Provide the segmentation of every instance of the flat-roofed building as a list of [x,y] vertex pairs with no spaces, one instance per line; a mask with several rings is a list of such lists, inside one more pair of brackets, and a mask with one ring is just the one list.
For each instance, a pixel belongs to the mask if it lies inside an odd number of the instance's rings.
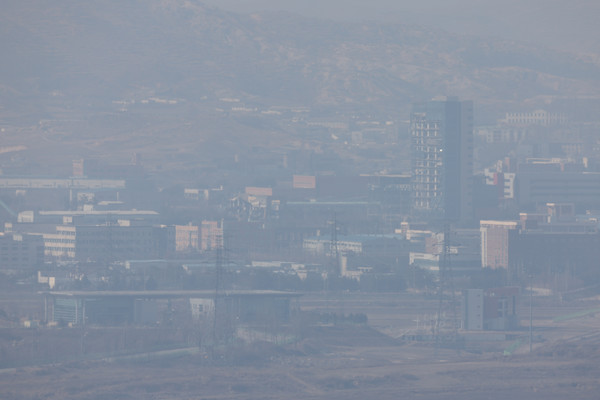
[[568,119],[566,115],[562,113],[552,113],[542,109],[541,109],[530,112],[517,112],[507,113],[504,119],[499,122],[510,125],[524,126],[531,125],[549,126],[556,125],[563,125],[567,123]]
[[81,177],[65,178],[46,178],[24,177],[0,177],[0,188],[19,189],[125,189],[126,185],[125,180],[107,179],[89,179]]
[[170,300],[179,299],[189,299],[190,309],[188,314],[190,318],[212,317],[215,309],[215,297],[218,301],[219,313],[220,318],[238,324],[251,324],[271,321],[288,322],[290,315],[292,299],[300,297],[301,294],[278,291],[243,291],[222,291],[216,298],[215,291],[75,291],[45,292],[45,316],[48,321],[78,325],[94,324],[99,325],[148,324],[158,323],[160,302],[167,307]]
[[155,226],[131,226],[122,221],[119,225],[100,225],[56,226],[56,233],[43,234],[46,257],[65,259],[73,259],[81,261],[109,261],[139,259],[153,259],[163,257],[169,250],[170,245],[168,241],[169,237],[167,227]]
[[175,225],[175,250],[178,252],[192,252],[200,250],[200,230],[198,226],[189,224],[190,225]]
[[24,272],[31,272],[35,269],[43,265],[44,259],[44,243],[41,235],[6,232],[7,233],[0,233],[0,270],[13,273]]
[[562,284],[561,280],[567,281],[574,278],[591,282],[600,279],[600,273],[597,267],[597,261],[600,257],[600,236],[597,222],[593,219],[578,219],[574,213],[574,206],[570,204],[547,203],[545,210],[535,213],[520,213],[520,221],[481,221],[482,259],[482,267],[507,269],[509,281],[526,279],[526,275],[532,274],[540,278],[546,279],[548,283],[557,288]]
[[519,321],[517,313],[517,304],[519,296],[519,287],[499,287],[501,288],[481,289],[468,289],[463,292],[462,307],[462,313],[463,329],[468,330],[514,330],[519,328]]
[[550,202],[563,203],[574,203],[577,208],[581,210],[586,209],[594,209],[600,207],[600,173],[596,172],[574,172],[557,170],[553,171],[543,171],[534,169],[516,173],[516,191],[520,207],[533,207]]
[[494,269],[499,268],[508,268],[509,264],[509,245],[510,241],[514,240],[513,237],[518,234],[518,222],[514,221],[498,221],[480,220],[481,244],[481,266]]
[[127,220],[132,221],[131,224],[139,223],[148,225],[157,224],[159,221],[159,213],[151,210],[105,210],[86,209],[74,211],[40,211],[36,212],[30,211],[26,211],[19,213],[19,222],[27,223],[48,224],[62,224],[66,223],[74,225],[89,225],[112,224],[117,224],[119,220]]

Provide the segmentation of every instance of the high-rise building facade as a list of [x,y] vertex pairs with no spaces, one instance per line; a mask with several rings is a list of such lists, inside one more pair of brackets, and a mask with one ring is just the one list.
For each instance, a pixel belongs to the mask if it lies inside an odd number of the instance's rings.
[[410,122],[411,138],[411,176],[413,213],[423,217],[457,222],[471,220],[472,212],[473,131],[473,106],[471,101],[460,101],[454,97],[442,97],[423,103],[414,104]]

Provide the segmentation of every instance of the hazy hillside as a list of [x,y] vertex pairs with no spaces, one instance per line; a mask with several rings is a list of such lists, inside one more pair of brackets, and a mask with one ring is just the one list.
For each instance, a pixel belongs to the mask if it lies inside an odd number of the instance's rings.
[[191,98],[223,90],[298,103],[334,103],[376,101],[387,101],[398,96],[414,98],[427,93],[450,92],[473,98],[506,100],[525,99],[538,95],[571,95],[597,92],[600,76],[600,66],[580,59],[505,42],[491,42],[469,37],[457,37],[439,32],[427,32],[403,26],[383,25],[340,24],[288,15],[237,15],[205,7],[200,2],[171,0],[82,2],[63,0],[48,4],[38,1],[12,1],[2,12],[2,52],[7,62],[2,63],[2,82],[6,90],[42,95],[57,90],[69,95],[111,99],[134,94],[142,86]]
[[[21,145],[30,138],[35,142],[41,126],[64,135],[73,147],[82,139],[95,140],[71,151],[72,156],[116,149],[125,153],[148,146],[148,137],[156,138],[151,145],[160,145],[160,135],[170,133],[179,138],[178,147],[197,142],[218,134],[220,141],[260,140],[260,133],[272,135],[263,140],[286,140],[286,130],[275,124],[254,123],[249,126],[216,111],[218,98],[236,98],[246,105],[251,104],[265,107],[281,105],[307,106],[315,110],[357,109],[372,110],[392,118],[405,118],[409,103],[439,94],[450,94],[474,100],[482,112],[490,115],[523,106],[540,107],[555,98],[593,96],[600,92],[600,66],[592,60],[536,48],[525,44],[452,35],[402,25],[337,23],[285,14],[242,15],[222,11],[195,1],[171,0],[91,1],[59,0],[49,3],[34,0],[10,1],[4,3],[0,19],[0,50],[3,61],[0,65],[0,122],[10,127],[29,127],[27,136],[10,129],[4,134],[7,144]],[[97,141],[113,135],[120,137],[111,147]]]

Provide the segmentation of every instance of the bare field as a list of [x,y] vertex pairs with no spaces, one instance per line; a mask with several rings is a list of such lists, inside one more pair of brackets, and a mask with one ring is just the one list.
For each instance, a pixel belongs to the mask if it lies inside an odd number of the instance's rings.
[[[594,399],[600,391],[599,374],[600,370],[595,357],[578,357],[551,352],[547,354],[506,358],[483,356],[459,355],[453,351],[440,351],[437,357],[431,357],[431,349],[409,346],[362,347],[357,346],[330,346],[325,353],[317,354],[271,355],[268,360],[260,359],[258,364],[220,366],[205,364],[200,356],[192,356],[134,363],[130,362],[90,362],[22,369],[0,374],[0,386],[4,399],[221,399],[297,399],[358,399],[369,398],[386,399],[407,398],[440,399],[462,398],[471,399],[497,399],[509,397],[517,399]],[[567,352],[578,348],[567,345],[559,348]]]
[[[424,299],[416,295],[345,295],[331,296],[307,296],[302,298],[300,306],[307,309],[367,313],[371,325],[321,326],[307,329],[304,339],[292,344],[282,345],[259,343],[220,353],[213,362],[207,354],[175,354],[133,359],[129,358],[66,362],[52,365],[3,370],[0,374],[1,399],[318,399],[393,399],[404,398],[427,399],[567,399],[596,399],[600,390],[600,338],[598,334],[599,319],[593,313],[577,316],[589,303],[552,306],[536,298],[534,318],[536,340],[533,353],[529,355],[526,341],[511,356],[504,356],[501,351],[459,351],[441,348],[436,351],[431,344],[403,342],[384,334],[379,330],[400,331],[415,324],[412,316],[425,314],[436,305],[435,299]],[[574,315],[556,322],[556,316]],[[508,343],[497,343],[496,347],[501,348]]]

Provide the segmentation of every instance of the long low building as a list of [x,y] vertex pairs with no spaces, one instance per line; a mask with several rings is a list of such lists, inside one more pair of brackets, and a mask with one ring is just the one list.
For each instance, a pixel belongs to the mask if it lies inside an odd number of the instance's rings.
[[547,284],[558,290],[561,281],[574,278],[587,282],[597,281],[599,276],[597,265],[600,258],[600,233],[597,220],[593,215],[576,216],[574,203],[547,203],[545,212],[533,213],[521,213],[519,221],[480,221],[482,266],[494,269],[505,269],[510,279],[524,279],[530,274],[545,280]]
[[289,321],[291,301],[302,294],[279,291],[220,291],[217,297],[215,291],[66,291],[44,292],[46,321],[64,324],[81,325],[91,324],[102,325],[153,324],[158,323],[158,300],[190,299],[190,318],[203,314],[207,316],[214,311],[216,298],[220,310],[219,314],[229,319],[244,323],[251,323],[271,319],[283,322]]
[[516,191],[519,203],[523,207],[531,207],[537,205],[542,205],[549,202],[562,203],[574,203],[579,210],[588,209],[594,209],[600,207],[600,173],[594,172],[566,172],[560,171],[538,172],[528,171],[516,173]]
[[170,232],[167,227],[155,226],[131,226],[125,225],[57,226],[55,233],[48,233],[43,235],[46,256],[61,259],[73,259],[81,261],[108,261],[134,259],[152,259],[161,258],[174,250],[169,245],[170,241],[168,240]]
[[98,179],[76,178],[46,178],[24,177],[2,177],[0,180],[0,188],[17,189],[123,189],[127,186],[125,180],[117,179]]
[[303,244],[304,251],[314,254],[319,254],[332,255],[334,252],[360,254],[372,254],[376,253],[383,254],[400,252],[405,246],[405,236],[398,234],[359,234],[355,235],[340,235],[334,240],[329,236],[318,236],[304,239]]
[[18,214],[18,222],[23,223],[54,224],[62,224],[66,222],[72,223],[76,225],[81,225],[85,224],[89,225],[96,224],[116,223],[120,220],[129,220],[144,221],[148,224],[158,223],[160,216],[158,212],[150,210],[81,210],[73,211],[61,210],[59,211],[23,211]]

